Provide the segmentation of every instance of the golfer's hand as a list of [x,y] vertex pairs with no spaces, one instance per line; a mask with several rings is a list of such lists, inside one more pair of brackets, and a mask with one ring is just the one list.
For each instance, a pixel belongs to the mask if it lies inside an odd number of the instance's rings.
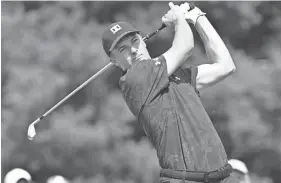
[[162,17],[162,21],[167,27],[171,27],[176,25],[181,21],[185,20],[185,15],[183,10],[177,5],[174,5],[171,1],[169,4],[170,10]]
[[184,12],[184,14],[190,10],[191,8],[189,3],[186,2],[180,5],[180,9]]
[[198,7],[194,7],[194,9],[190,10],[190,6],[189,3],[185,3],[180,5],[180,9],[184,12],[185,16],[185,18],[188,22],[193,24],[194,26],[196,23],[197,19],[201,16],[205,15],[207,13],[202,12]]

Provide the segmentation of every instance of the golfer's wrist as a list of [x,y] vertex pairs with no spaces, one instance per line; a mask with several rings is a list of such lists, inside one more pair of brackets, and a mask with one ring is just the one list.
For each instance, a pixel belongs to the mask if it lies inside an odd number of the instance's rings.
[[196,21],[194,25],[195,28],[197,29],[201,27],[202,28],[203,27],[207,27],[205,26],[209,24],[209,22],[206,16],[198,16]]
[[195,7],[194,9],[187,13],[186,12],[186,17],[185,17],[187,21],[193,24],[194,25],[195,25],[199,18],[206,15],[206,13],[202,12],[199,8]]
[[199,15],[196,19],[195,23],[193,24],[195,27],[198,22],[202,22],[203,19],[207,19],[206,18],[205,14],[200,14],[202,15]]

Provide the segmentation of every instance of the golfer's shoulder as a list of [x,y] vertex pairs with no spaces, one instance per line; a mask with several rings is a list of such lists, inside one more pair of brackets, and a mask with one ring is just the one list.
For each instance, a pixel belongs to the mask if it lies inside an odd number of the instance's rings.
[[157,66],[161,66],[159,65],[164,66],[166,65],[166,60],[163,54],[157,57],[152,59],[153,64]]

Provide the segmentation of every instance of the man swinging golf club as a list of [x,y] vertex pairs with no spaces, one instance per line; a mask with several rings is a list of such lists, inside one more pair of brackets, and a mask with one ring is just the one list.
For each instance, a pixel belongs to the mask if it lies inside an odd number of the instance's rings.
[[[124,22],[119,22],[111,24],[105,31],[102,38],[103,46],[106,53],[111,59],[112,63],[124,71],[124,73],[119,82],[122,93],[130,110],[137,118],[143,129],[156,150],[160,165],[162,169],[160,175],[160,182],[164,183],[194,182],[223,182],[228,183],[238,182],[230,174],[233,168],[226,162],[228,161],[226,153],[220,138],[215,129],[202,104],[198,95],[199,90],[212,85],[225,78],[235,71],[235,66],[230,55],[228,50],[218,34],[200,9],[196,7],[188,12],[190,4],[186,3],[179,6],[169,3],[170,9],[162,18],[162,22],[168,27],[174,29],[175,33],[173,42],[171,48],[157,58],[151,58],[145,44],[140,35],[138,30],[128,23]],[[187,21],[195,26],[204,44],[208,58],[212,63],[189,68],[180,68],[181,65],[191,54],[194,44],[192,32]]]

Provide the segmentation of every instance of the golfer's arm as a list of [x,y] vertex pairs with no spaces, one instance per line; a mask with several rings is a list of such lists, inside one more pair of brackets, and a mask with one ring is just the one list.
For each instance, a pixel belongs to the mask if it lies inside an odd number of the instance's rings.
[[236,70],[235,65],[227,48],[223,41],[211,24],[208,19],[204,16],[200,16],[197,20],[195,27],[199,34],[204,44],[206,52],[208,58],[211,62],[211,64],[204,64],[198,66],[198,73],[196,79],[196,85],[197,89],[201,89],[205,87],[210,86],[222,80],[228,76]]
[[183,19],[178,21],[174,28],[175,28],[175,33],[173,42],[171,47],[168,51],[163,54],[165,58],[167,65],[167,70],[169,77],[191,54],[191,52],[194,46],[194,43],[193,34],[190,27],[187,22]]

